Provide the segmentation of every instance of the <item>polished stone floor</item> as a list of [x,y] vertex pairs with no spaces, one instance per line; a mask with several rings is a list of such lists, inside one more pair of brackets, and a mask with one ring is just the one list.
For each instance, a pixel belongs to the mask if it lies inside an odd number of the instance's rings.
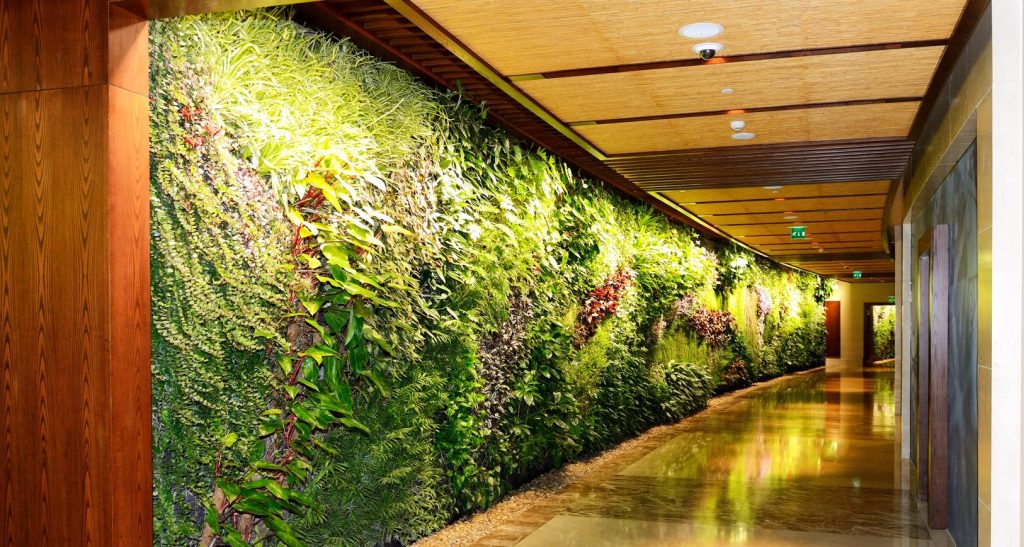
[[560,546],[750,545],[935,547],[953,545],[945,533],[931,533],[924,524],[924,514],[909,488],[909,469],[899,462],[892,369],[821,369],[781,379],[727,398],[704,412],[648,438],[581,481],[523,512],[514,522],[507,523],[479,541],[478,545]]

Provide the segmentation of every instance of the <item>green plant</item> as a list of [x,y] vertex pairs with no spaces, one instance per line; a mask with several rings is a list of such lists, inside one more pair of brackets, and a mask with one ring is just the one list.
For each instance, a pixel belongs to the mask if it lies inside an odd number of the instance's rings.
[[873,324],[873,333],[874,355],[877,360],[891,359],[895,357],[895,310],[894,306],[875,306],[873,310],[874,319]]
[[673,361],[666,365],[665,379],[667,388],[667,395],[662,404],[662,408],[668,421],[677,420],[701,410],[707,406],[708,401],[713,393],[713,382],[711,377],[703,366],[690,363],[681,363]]
[[628,200],[573,172],[565,163],[488,125],[486,112],[455,93],[439,93],[349,44],[304,29],[281,12],[256,11],[153,22],[154,438],[156,544],[365,544],[409,542],[462,515],[493,504],[512,488],[548,469],[704,407],[710,393],[816,363],[823,348],[822,310],[814,301],[818,277],[789,271],[736,247],[711,244],[645,205]]

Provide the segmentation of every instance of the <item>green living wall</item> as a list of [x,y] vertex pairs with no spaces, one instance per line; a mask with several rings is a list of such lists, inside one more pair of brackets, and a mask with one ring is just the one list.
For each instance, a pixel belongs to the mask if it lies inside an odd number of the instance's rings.
[[739,249],[710,242],[640,204],[617,197],[597,182],[578,177],[558,160],[485,124],[485,112],[452,93],[438,92],[347,43],[306,30],[279,13],[252,12],[155,22],[151,28],[153,361],[155,505],[155,544],[367,545],[410,542],[469,512],[491,505],[511,488],[568,460],[599,451],[648,428],[699,411],[714,393],[823,363],[824,333],[821,305],[830,285],[813,275],[783,269]]

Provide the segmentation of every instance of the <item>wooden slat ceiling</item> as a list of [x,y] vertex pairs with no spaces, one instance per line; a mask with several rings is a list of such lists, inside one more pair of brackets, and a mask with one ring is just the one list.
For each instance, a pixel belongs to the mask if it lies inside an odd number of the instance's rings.
[[[950,47],[959,47],[962,26],[969,26],[985,0],[762,0],[724,0],[702,4],[669,0],[337,0],[302,6],[298,13],[310,23],[345,35],[450,89],[458,81],[474,100],[486,103],[496,120],[619,189],[709,233],[731,238],[784,263],[832,276],[857,269],[875,274],[892,273],[894,263],[885,256],[885,211],[894,181],[902,176],[913,147],[912,134],[935,92],[935,73],[949,66]],[[721,55],[707,63],[695,58],[692,41],[679,35],[680,26],[699,21],[719,22],[726,30],[714,40],[726,45]],[[741,119],[756,138],[733,140],[730,123]],[[808,240],[791,241],[788,228],[796,223],[808,227]]]
[[962,0],[758,0],[720,0],[713,2],[665,0],[415,0],[416,5],[505,76],[672,60],[689,57],[690,44],[676,34],[681,25],[710,20],[726,26],[721,38],[729,55],[814,49],[871,44],[921,41],[949,38],[963,7]]

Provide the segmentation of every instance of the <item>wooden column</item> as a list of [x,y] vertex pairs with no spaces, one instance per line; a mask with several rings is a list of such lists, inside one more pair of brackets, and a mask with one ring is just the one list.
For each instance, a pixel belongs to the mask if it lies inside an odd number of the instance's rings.
[[108,0],[0,0],[0,356],[0,542],[4,545],[146,545],[152,542],[152,498],[150,369],[148,95],[147,25],[144,19]]

